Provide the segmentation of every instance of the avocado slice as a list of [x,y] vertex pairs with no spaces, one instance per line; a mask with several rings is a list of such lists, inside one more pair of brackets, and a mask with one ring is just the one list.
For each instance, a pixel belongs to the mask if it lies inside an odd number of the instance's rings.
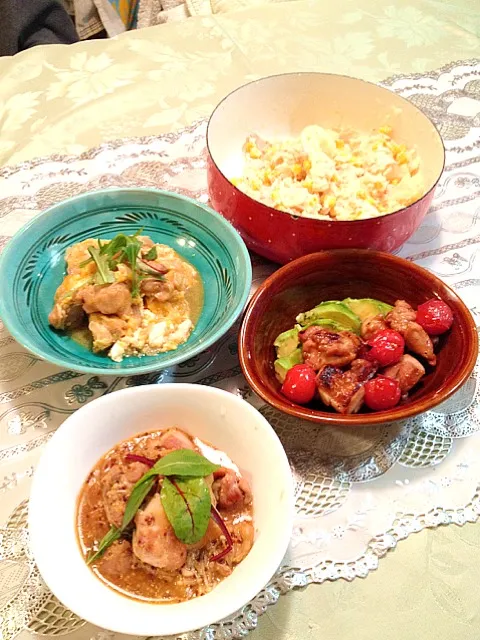
[[289,356],[278,358],[274,363],[274,367],[277,378],[279,382],[283,384],[286,374],[290,368],[297,364],[303,364],[303,353],[300,347],[292,352]]
[[295,320],[304,327],[321,319],[325,319],[336,322],[341,325],[347,330],[359,333],[361,324],[360,318],[345,304],[339,301],[330,301],[319,304],[313,309],[304,313],[299,314]]
[[393,307],[392,305],[385,303],[381,301],[376,301],[380,310],[383,315],[387,315],[391,310],[392,312]]
[[299,340],[298,336],[299,330],[296,326],[295,328],[282,332],[275,340],[274,345],[276,348],[277,358],[283,358],[290,355],[294,351],[298,348],[299,344]]
[[295,326],[301,331],[302,331],[311,326],[319,326],[323,327],[327,330],[338,332],[349,330],[349,328],[333,320],[323,318],[312,320],[312,321],[303,326],[299,324]]
[[349,307],[363,322],[367,318],[379,315],[385,315],[391,311],[393,307],[392,306],[378,300],[369,298],[361,299],[346,298],[342,303]]

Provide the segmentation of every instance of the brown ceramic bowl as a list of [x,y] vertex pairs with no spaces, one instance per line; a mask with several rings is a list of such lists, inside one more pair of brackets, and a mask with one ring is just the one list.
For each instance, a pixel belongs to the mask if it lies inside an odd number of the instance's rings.
[[[420,414],[443,402],[461,388],[472,372],[478,355],[478,337],[475,324],[469,310],[453,290],[431,273],[409,261],[385,253],[353,249],[321,252],[302,257],[280,268],[261,285],[251,300],[245,313],[239,335],[239,353],[242,370],[248,382],[255,392],[269,404],[288,414],[320,424],[339,425],[371,425],[396,421]],[[398,299],[405,299],[414,307],[432,298],[440,298],[452,308],[455,320],[451,330],[442,337],[436,349],[439,364],[434,368],[427,368],[427,374],[410,393],[407,401],[391,410],[379,412],[362,411],[355,415],[342,415],[326,408],[318,400],[307,407],[294,404],[282,395],[273,367],[275,352],[273,345],[276,336],[294,325],[297,314],[310,309],[323,301],[347,298],[374,298],[392,304]]]

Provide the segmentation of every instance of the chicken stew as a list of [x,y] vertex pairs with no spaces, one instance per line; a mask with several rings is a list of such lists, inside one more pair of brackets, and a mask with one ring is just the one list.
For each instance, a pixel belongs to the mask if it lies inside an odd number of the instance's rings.
[[151,238],[137,234],[130,236],[120,234],[111,240],[87,239],[68,248],[65,255],[67,272],[55,295],[54,305],[49,317],[49,324],[58,330],[69,332],[73,339],[96,352],[106,352],[112,360],[119,362],[126,356],[153,355],[175,349],[187,340],[199,317],[203,303],[203,286],[197,270],[170,247],[155,243]]
[[77,527],[80,546],[86,561],[97,576],[109,586],[132,598],[157,602],[180,602],[206,594],[232,572],[250,551],[254,539],[253,506],[251,487],[226,454],[176,428],[145,433],[120,443],[107,452],[91,471],[82,489],[78,502]]

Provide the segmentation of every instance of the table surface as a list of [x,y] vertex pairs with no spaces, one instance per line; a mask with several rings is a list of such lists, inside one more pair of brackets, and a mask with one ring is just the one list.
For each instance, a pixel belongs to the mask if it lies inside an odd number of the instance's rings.
[[[224,95],[246,81],[280,72],[313,70],[348,74],[376,81],[397,74],[424,73],[453,61],[480,57],[480,16],[472,0],[439,1],[423,0],[386,4],[371,0],[343,0],[341,15],[338,0],[312,0],[269,5],[232,13],[168,24],[122,35],[114,40],[85,42],[70,47],[54,46],[36,48],[13,57],[0,59],[0,165],[13,164],[39,156],[80,153],[91,147],[121,137],[147,136],[171,131],[207,115]],[[380,562],[379,569],[363,580],[331,582],[286,595],[260,619],[258,629],[251,634],[252,640],[368,639],[441,638],[476,640],[480,634],[480,610],[478,606],[478,572],[480,552],[480,524],[461,527],[451,526],[413,535]]]

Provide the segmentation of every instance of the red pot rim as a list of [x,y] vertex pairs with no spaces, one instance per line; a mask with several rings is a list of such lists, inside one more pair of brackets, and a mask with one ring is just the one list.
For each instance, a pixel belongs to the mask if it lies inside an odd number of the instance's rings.
[[215,160],[210,147],[210,130],[213,125],[212,122],[220,107],[235,94],[248,86],[260,83],[266,80],[286,76],[319,75],[341,77],[350,79],[370,85],[389,93],[394,93],[389,89],[373,82],[343,74],[303,71],[278,74],[273,74],[244,84],[231,91],[218,103],[209,117],[206,133],[206,146],[209,158],[217,171],[229,184],[237,194],[248,199],[253,204],[261,208],[264,212],[269,214],[276,213],[288,216],[293,220],[308,220],[314,223],[322,223],[346,226],[346,225],[367,223],[373,219],[377,221],[401,214],[419,203],[435,190],[445,168],[446,156],[444,142],[435,123],[420,109],[404,97],[398,94],[394,94],[397,98],[406,103],[424,117],[437,134],[443,153],[441,168],[431,187],[419,198],[406,207],[397,210],[374,218],[346,221],[332,221],[308,217],[296,216],[290,213],[269,206],[253,198],[234,185],[226,176],[220,168]]

